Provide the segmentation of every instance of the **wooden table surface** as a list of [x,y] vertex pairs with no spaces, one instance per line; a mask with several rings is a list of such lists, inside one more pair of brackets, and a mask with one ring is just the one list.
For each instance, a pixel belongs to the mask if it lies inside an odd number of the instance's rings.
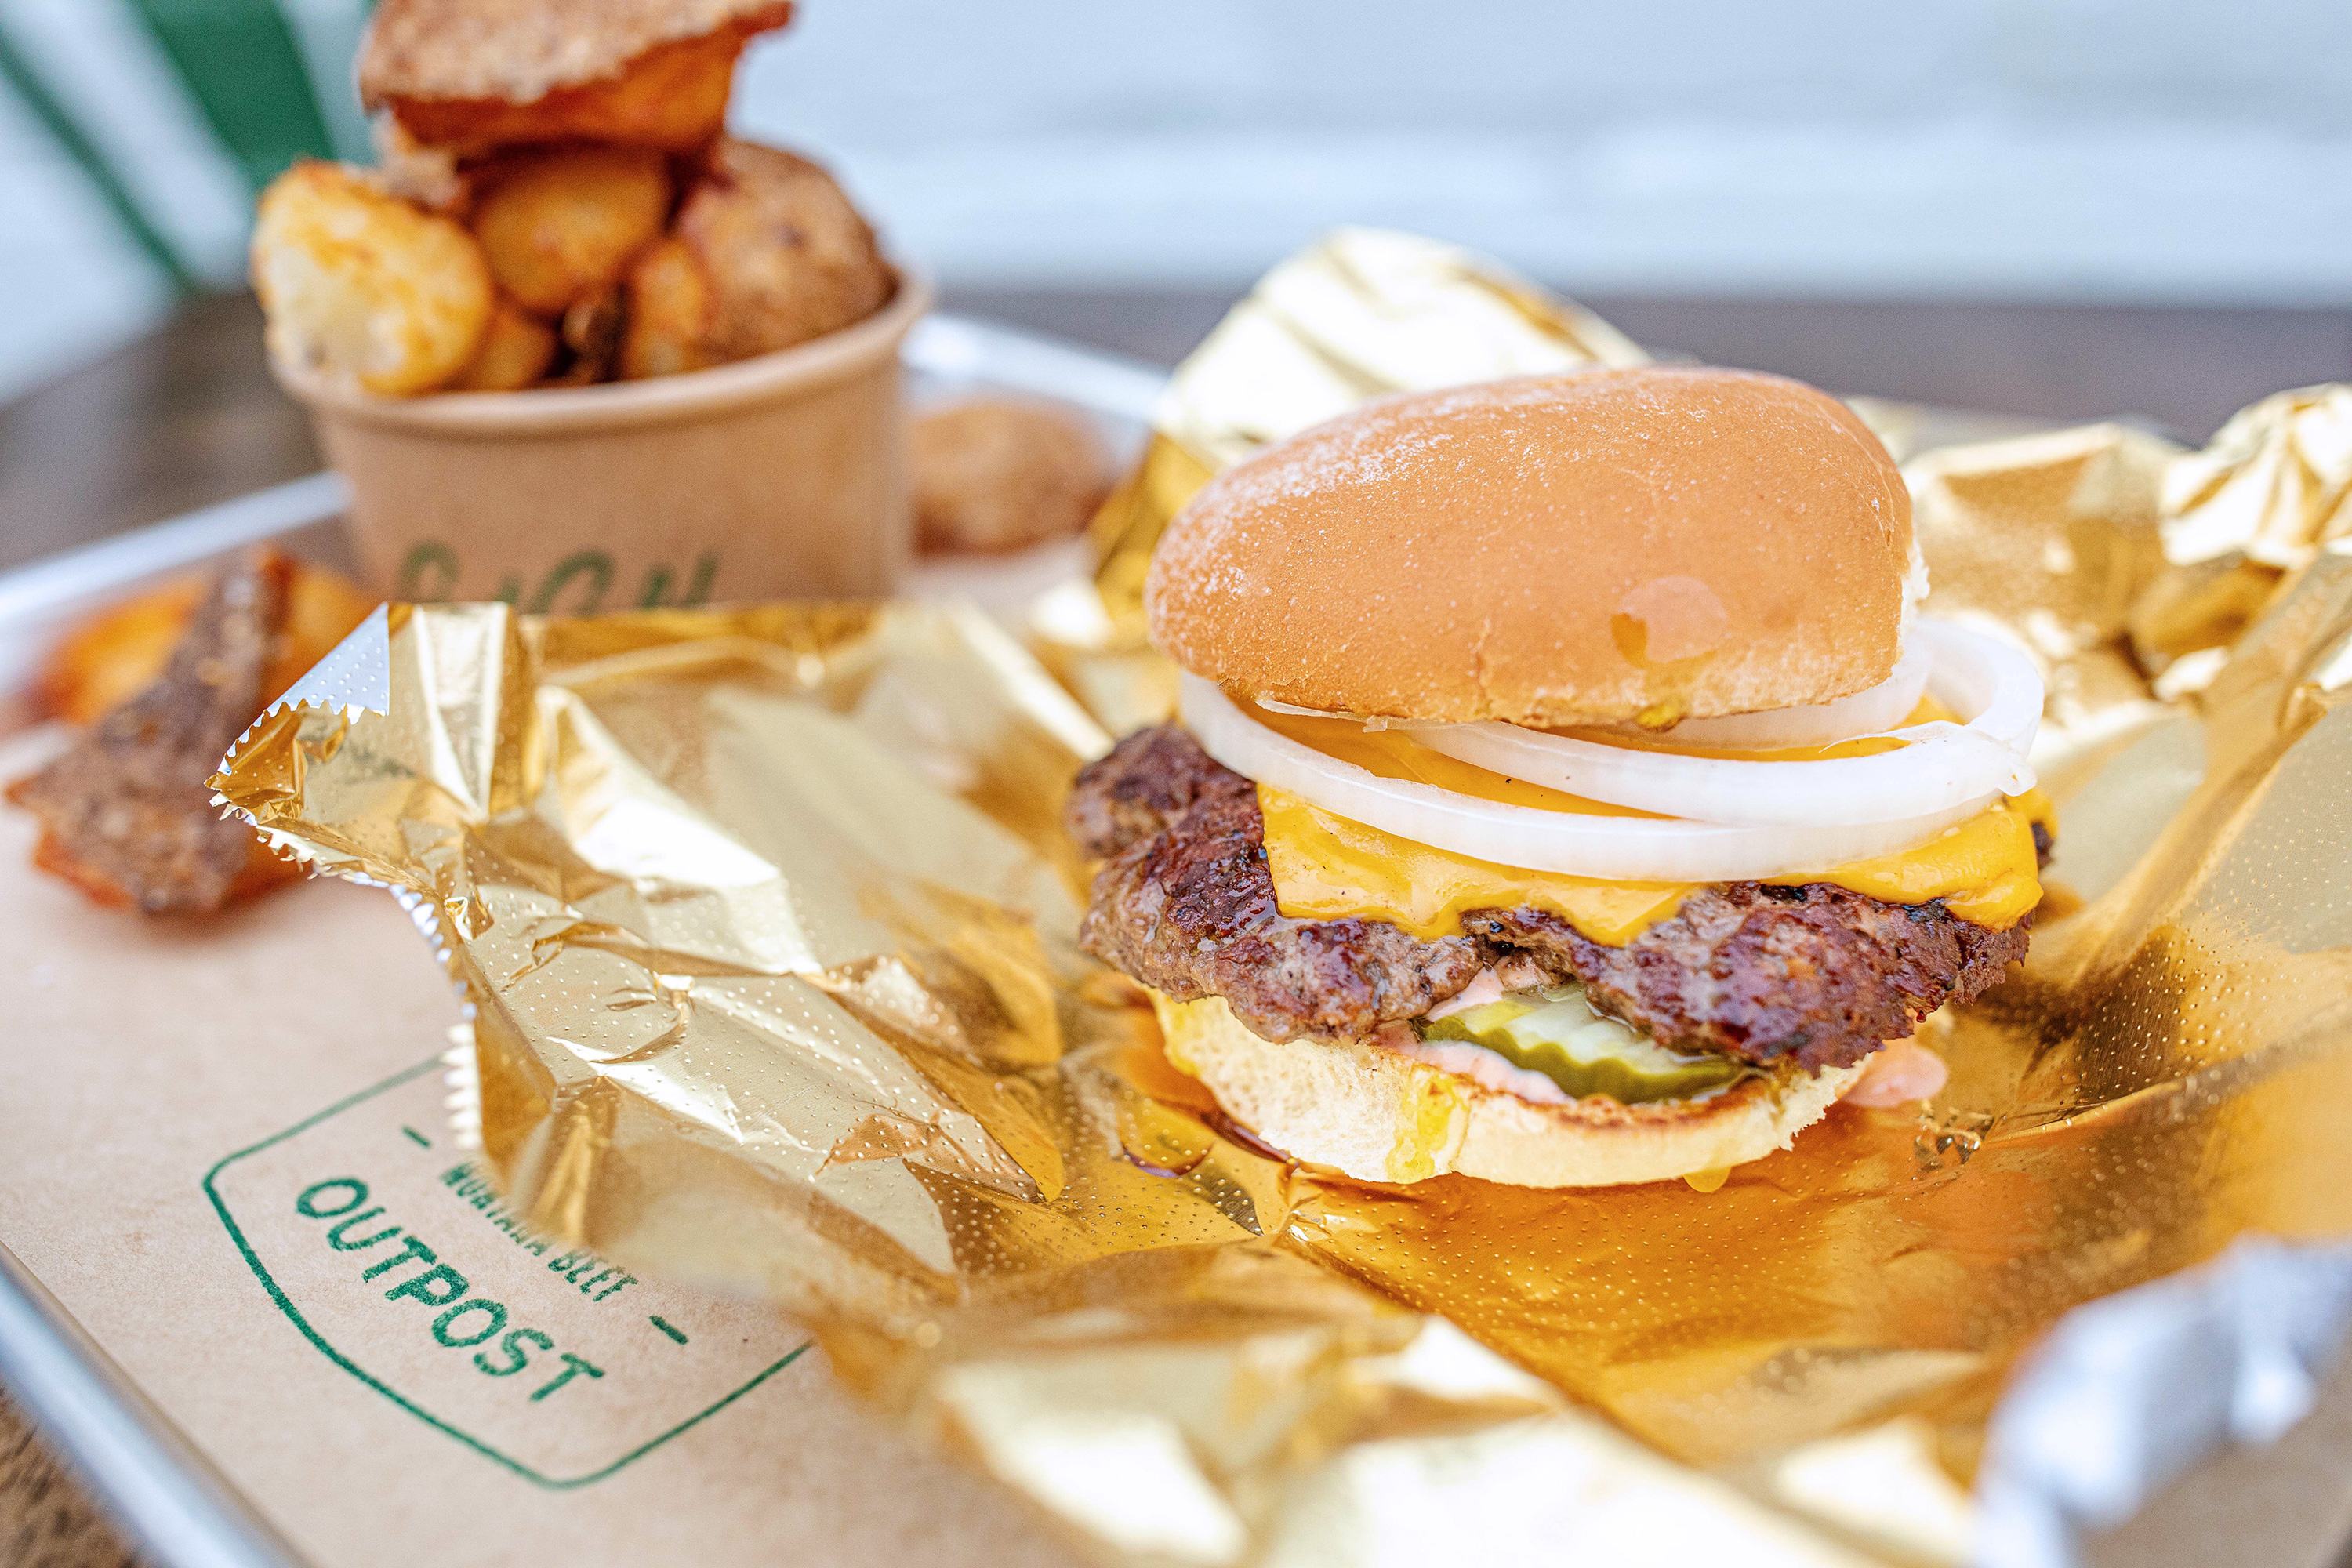
[[[1603,298],[1590,302],[1641,341],[1705,360],[1781,371],[1837,389],[2062,418],[2137,415],[2185,437],[2201,439],[2235,408],[2274,389],[2352,377],[2352,311]],[[313,470],[318,458],[299,416],[268,382],[250,300],[216,298],[194,303],[173,322],[0,409],[0,569]],[[0,1564],[7,1568],[109,1568],[135,1560],[103,1516],[0,1396]],[[1218,318],[1227,292],[1027,290],[950,295],[947,308],[993,316],[1164,363],[1173,362]],[[2097,1555],[2116,1563],[2136,1561],[2148,1542],[2195,1535],[2200,1521],[2162,1501]]]
[[139,1561],[80,1487],[27,1426],[5,1396],[0,1396],[0,1563],[14,1568],[117,1568]]
[[28,1427],[5,1396],[0,1396],[0,1563],[14,1568],[116,1568],[137,1561],[112,1526],[92,1504],[81,1488]]

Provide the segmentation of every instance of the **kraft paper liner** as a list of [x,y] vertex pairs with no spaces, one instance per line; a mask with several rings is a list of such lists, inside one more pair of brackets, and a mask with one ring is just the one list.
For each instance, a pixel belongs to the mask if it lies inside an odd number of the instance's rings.
[[2045,771],[2061,799],[2061,849],[2032,963],[1980,1005],[1930,1026],[1953,1081],[1922,1113],[1844,1110],[1706,1195],[1679,1184],[1538,1194],[1452,1179],[1395,1190],[1293,1173],[1230,1127],[1164,1062],[1135,993],[1075,948],[1084,873],[1057,828],[1067,776],[1108,739],[1093,715],[1139,714],[1161,670],[1112,637],[1049,648],[1057,680],[979,615],[919,605],[798,607],[541,622],[492,607],[392,608],[362,629],[240,742],[218,787],[284,851],[399,895],[471,1002],[486,1155],[534,1226],[641,1272],[767,1298],[809,1322],[853,1384],[1022,1490],[1112,1561],[1241,1563],[1445,1560],[1465,1526],[1494,1562],[1594,1554],[1801,1562],[1962,1560],[1986,1423],[2021,1354],[2070,1308],[2209,1258],[2247,1234],[2332,1241],[2352,1231],[2338,1131],[2352,1074],[2352,828],[2347,825],[2352,553],[2293,519],[2308,548],[2273,574],[2251,628],[2217,626],[2200,682],[2160,697],[2132,642],[2136,614],[2178,574],[2182,464],[2253,472],[2286,438],[2236,438],[2197,455],[2107,426],[1924,454],[1910,466],[1939,610],[2004,628],[2053,674]]

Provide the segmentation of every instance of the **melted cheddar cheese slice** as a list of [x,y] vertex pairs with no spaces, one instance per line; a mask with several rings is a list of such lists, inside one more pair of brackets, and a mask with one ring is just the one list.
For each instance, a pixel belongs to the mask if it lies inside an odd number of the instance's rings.
[[[1259,785],[1267,858],[1282,914],[1321,921],[1360,916],[1384,921],[1424,940],[1453,934],[1468,910],[1531,906],[1556,914],[1596,942],[1620,946],[1675,912],[1697,884],[1613,881],[1512,868],[1429,847],[1340,817],[1284,791]],[[2050,802],[2039,790],[2001,801],[1908,851],[1769,879],[1787,886],[1822,881],[1899,905],[1942,900],[1954,915],[1997,931],[2013,925],[2041,900],[2032,826],[2051,822]],[[1500,776],[1430,751],[1399,733],[1365,731],[1353,722],[1260,713],[1253,715],[1316,748],[1387,777],[1411,779],[1500,803],[1605,816],[1652,816]],[[1790,753],[1791,759],[1854,753],[1841,746]],[[1730,753],[1762,760],[1766,753]]]

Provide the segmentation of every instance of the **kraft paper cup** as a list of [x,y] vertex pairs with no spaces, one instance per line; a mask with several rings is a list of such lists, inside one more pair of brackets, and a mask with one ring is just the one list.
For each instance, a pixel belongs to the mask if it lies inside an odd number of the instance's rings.
[[272,363],[280,385],[305,405],[328,460],[351,484],[350,530],[362,566],[377,590],[402,600],[505,599],[530,612],[566,614],[791,597],[858,597],[889,593],[908,556],[910,528],[898,361],[900,342],[932,299],[923,279],[903,276],[892,300],[873,317],[805,344],[698,372],[592,386],[386,398],[327,386],[298,366]]

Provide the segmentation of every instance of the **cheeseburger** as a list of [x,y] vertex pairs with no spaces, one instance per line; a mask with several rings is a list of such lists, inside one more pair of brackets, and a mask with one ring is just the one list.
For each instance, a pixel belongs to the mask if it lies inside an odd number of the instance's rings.
[[1711,369],[1645,368],[1517,380],[1383,400],[1307,432],[1214,479],[1171,524],[1151,563],[1145,597],[1152,641],[1181,667],[1181,721],[1130,734],[1078,776],[1066,811],[1073,836],[1099,863],[1083,930],[1087,949],[1151,989],[1172,1063],[1202,1081],[1232,1121],[1291,1157],[1360,1178],[1406,1183],[1449,1172],[1522,1185],[1577,1187],[1687,1177],[1697,1186],[1781,1146],[1840,1100],[1898,1105],[1941,1087],[1942,1062],[1909,1037],[1924,1016],[1993,985],[2023,953],[2051,828],[2025,759],[2042,708],[2036,670],[2005,643],[1916,613],[1926,584],[1902,476],[1874,437],[1843,404],[1788,379]]

